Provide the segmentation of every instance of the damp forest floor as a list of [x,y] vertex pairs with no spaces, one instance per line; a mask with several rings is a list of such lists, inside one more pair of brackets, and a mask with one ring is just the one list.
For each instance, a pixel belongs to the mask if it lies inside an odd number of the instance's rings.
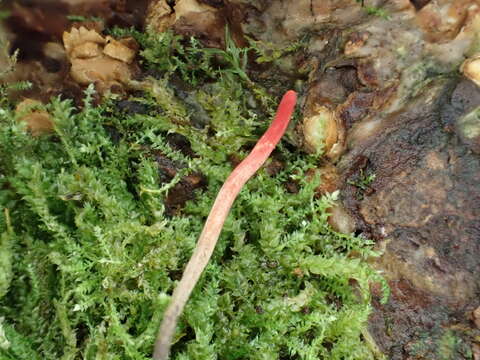
[[[38,110],[47,111],[55,125],[53,133],[31,137],[8,92],[18,91],[29,84],[0,84],[0,359],[150,359],[155,336],[171,294],[191,254],[216,193],[236,163],[245,156],[269,124],[282,92],[274,93],[249,77],[249,54],[228,41],[225,50],[204,49],[197,41],[172,35],[113,30],[114,35],[133,35],[141,45],[140,60],[144,76],[134,82],[128,96],[109,94],[100,102],[93,86],[87,87],[81,107],[68,98],[52,98],[48,104],[38,105]],[[171,359],[371,359],[382,358],[368,340],[367,321],[370,311],[370,283],[385,283],[366,261],[377,254],[370,240],[334,232],[327,223],[328,211],[338,194],[318,196],[315,191],[320,179],[306,174],[319,165],[321,154],[308,155],[296,146],[294,124],[269,161],[243,188],[226,222],[214,255],[187,305],[176,332]]]

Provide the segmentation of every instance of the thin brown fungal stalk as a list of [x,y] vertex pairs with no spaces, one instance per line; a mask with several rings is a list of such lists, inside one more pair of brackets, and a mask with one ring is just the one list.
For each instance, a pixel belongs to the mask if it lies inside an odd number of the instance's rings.
[[155,343],[153,359],[158,360],[167,360],[173,335],[175,331],[178,319],[190,295],[202,273],[208,263],[216,245],[219,236],[226,218],[235,199],[243,186],[265,162],[283,135],[287,127],[296,103],[296,93],[290,89],[283,97],[280,103],[275,117],[270,126],[246,158],[233,170],[219,191],[192,255],[185,269],[182,277],[172,295],[171,301],[165,312]]

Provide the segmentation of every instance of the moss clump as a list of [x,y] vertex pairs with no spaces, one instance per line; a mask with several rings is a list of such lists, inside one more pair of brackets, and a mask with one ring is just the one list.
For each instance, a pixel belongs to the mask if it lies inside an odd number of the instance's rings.
[[[156,41],[155,36],[142,35],[150,47],[143,51],[148,67],[166,66],[161,80],[150,79],[141,85],[145,92],[129,99],[141,104],[142,114],[118,110],[114,96],[99,106],[92,105],[92,88],[87,89],[83,109],[75,108],[70,101],[55,99],[45,106],[55,122],[55,134],[38,137],[30,136],[7,101],[1,102],[0,121],[0,274],[0,358],[8,359],[148,359],[151,355],[154,338],[170,294],[188,259],[216,193],[233,166],[228,160],[233,156],[242,156],[268,125],[270,108],[260,110],[249,108],[246,94],[265,97],[266,91],[256,92],[234,65],[217,54],[210,66],[216,78],[204,77],[195,91],[190,91],[188,102],[170,87],[170,80],[177,75],[175,65],[155,64],[147,54],[172,51],[170,41]],[[333,232],[327,225],[327,210],[336,195],[316,199],[314,190],[319,180],[306,182],[304,174],[316,165],[317,159],[281,146],[275,156],[285,165],[273,175],[264,169],[243,189],[227,221],[211,263],[196,288],[179,325],[171,356],[176,359],[369,359],[375,357],[361,337],[370,308],[368,282],[382,280],[363,260],[374,255],[371,241]],[[203,172],[207,183],[181,210],[172,215],[166,215],[165,202],[168,194],[183,177],[194,172]],[[181,165],[173,179],[166,181],[155,160],[155,152]],[[191,146],[191,154],[179,151],[168,141],[171,134],[181,134]],[[201,126],[193,126],[192,101],[205,110],[208,121]],[[288,193],[284,183],[296,181],[300,189],[298,193]],[[267,105],[276,102],[269,98],[262,102]]]

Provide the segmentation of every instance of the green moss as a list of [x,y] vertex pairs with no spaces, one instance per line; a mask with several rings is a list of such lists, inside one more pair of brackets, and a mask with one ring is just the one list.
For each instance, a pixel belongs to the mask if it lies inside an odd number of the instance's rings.
[[369,15],[376,16],[382,18],[386,20],[390,20],[390,17],[389,12],[381,7],[373,6],[369,6],[365,4],[365,0],[356,0],[356,2],[361,4],[362,9]]
[[257,56],[255,60],[258,64],[269,62],[273,62],[283,57],[288,54],[293,53],[305,47],[309,37],[305,36],[304,38],[298,41],[292,43],[287,46],[281,46],[272,42],[256,40],[248,37],[248,39],[250,46],[255,52]]
[[415,356],[416,358],[448,360],[461,359],[472,359],[473,356],[470,345],[462,338],[462,331],[456,330],[444,329],[436,326],[431,331],[418,334],[417,341],[410,344],[408,350],[410,355]]
[[14,234],[12,232],[9,217],[9,213],[7,208],[5,208],[4,213],[2,228],[2,232],[0,238],[0,298],[2,298],[7,292],[11,282],[12,278],[12,258],[13,256],[11,246],[13,239]]
[[349,179],[347,181],[348,184],[353,186],[357,188],[356,195],[355,194],[356,199],[360,201],[363,200],[365,192],[368,190],[375,179],[376,175],[370,172],[364,173],[363,169],[360,169],[360,171]]
[[[233,167],[227,159],[243,156],[267,126],[276,101],[260,88],[254,96],[264,96],[263,110],[249,108],[245,95],[256,93],[246,76],[246,66],[235,60],[242,51],[229,48],[230,58],[216,68],[206,64],[172,35],[137,35],[142,41],[145,66],[163,70],[162,78],[149,80],[139,85],[145,93],[130,99],[145,104],[146,111],[142,114],[119,111],[113,97],[96,107],[91,104],[92,88],[87,89],[85,105],[82,109],[75,108],[70,101],[53,100],[44,108],[52,115],[55,125],[55,134],[32,138],[17,120],[13,108],[5,102],[0,113],[0,207],[8,210],[0,215],[1,249],[0,265],[8,275],[0,279],[0,358],[10,359],[146,359],[151,356],[153,341],[170,294],[191,253],[217,191]],[[280,146],[275,155],[285,164],[277,174],[269,175],[263,168],[243,189],[228,218],[212,260],[196,288],[179,325],[172,354],[173,359],[373,359],[374,355],[361,337],[370,309],[368,282],[383,280],[363,260],[375,255],[371,248],[372,242],[352,235],[335,233],[327,224],[327,211],[336,196],[314,197],[318,179],[307,183],[304,173],[317,165],[318,158]],[[165,199],[182,177],[195,172],[203,172],[208,184],[174,216],[165,214]],[[189,95],[208,115],[209,120],[201,127],[192,126],[194,116],[184,98],[178,97],[169,80],[181,73],[182,65],[188,75],[184,78],[198,85]],[[164,181],[152,154],[156,150],[176,163],[184,165],[171,181]],[[184,135],[191,145],[193,157],[171,147],[167,137],[173,133]],[[298,182],[301,191],[293,194],[286,191],[285,182]],[[189,59],[199,66],[193,75],[187,66]],[[159,54],[176,55],[183,53],[179,59],[159,58]],[[350,279],[355,279],[358,286],[353,289]],[[120,136],[112,136],[109,129],[114,129]]]

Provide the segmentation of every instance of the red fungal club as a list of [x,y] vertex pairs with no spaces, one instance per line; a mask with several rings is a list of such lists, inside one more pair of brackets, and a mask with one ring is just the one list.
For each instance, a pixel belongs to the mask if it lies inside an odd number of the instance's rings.
[[156,339],[153,357],[156,360],[164,360],[168,359],[171,342],[177,324],[177,320],[198,280],[209,261],[213,252],[225,220],[234,201],[243,186],[265,162],[285,132],[295,107],[297,96],[293,90],[289,90],[284,95],[280,103],[275,117],[270,126],[254,147],[250,153],[231,173],[219,191],[215,200],[193,253],[185,269],[181,279],[174,291],[169,305],[166,310]]

